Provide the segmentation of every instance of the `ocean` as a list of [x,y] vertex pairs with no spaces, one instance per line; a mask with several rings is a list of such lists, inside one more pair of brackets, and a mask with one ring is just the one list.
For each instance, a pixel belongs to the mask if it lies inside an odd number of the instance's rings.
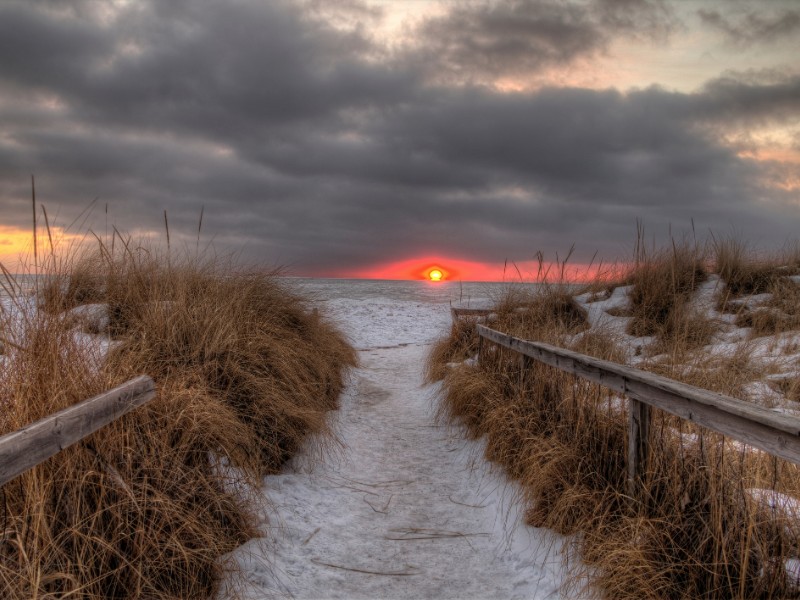
[[[25,296],[31,293],[36,288],[36,276],[30,275],[12,275],[10,279],[6,276],[0,274],[0,299],[7,299],[10,294]],[[39,278],[40,285],[44,280],[44,276]]]
[[534,288],[535,284],[521,284],[515,283],[446,281],[436,282],[416,280],[380,280],[346,279],[294,278],[286,278],[288,282],[317,300],[355,299],[362,300],[398,300],[469,307],[478,307],[487,305],[499,298],[510,285]]

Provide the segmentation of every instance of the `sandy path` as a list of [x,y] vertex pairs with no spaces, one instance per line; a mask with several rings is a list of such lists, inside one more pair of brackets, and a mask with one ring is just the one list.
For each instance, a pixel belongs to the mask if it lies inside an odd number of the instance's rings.
[[[558,549],[561,542],[549,534],[517,524],[519,516],[511,505],[515,488],[491,471],[480,455],[480,444],[464,441],[455,429],[437,426],[431,415],[436,386],[421,386],[421,369],[428,344],[410,341],[401,346],[364,348],[360,353],[362,365],[353,375],[333,424],[345,447],[319,461],[300,456],[284,474],[265,479],[266,491],[274,506],[265,513],[270,522],[270,537],[251,541],[235,553],[248,578],[247,597],[258,598],[277,595],[300,598],[554,598],[563,577]],[[398,338],[414,339],[414,323],[425,326],[425,318],[414,318],[414,313],[439,308],[416,305],[396,313]]]

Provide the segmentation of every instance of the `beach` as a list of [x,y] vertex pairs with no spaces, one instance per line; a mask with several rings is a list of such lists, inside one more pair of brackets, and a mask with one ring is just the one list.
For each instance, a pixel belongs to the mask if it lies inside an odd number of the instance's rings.
[[[556,598],[565,576],[560,555],[563,539],[546,530],[524,526],[518,506],[519,489],[483,459],[483,443],[465,440],[461,429],[435,420],[438,384],[424,386],[422,369],[432,341],[450,326],[449,294],[458,288],[422,282],[310,283],[315,289],[333,288],[327,295],[339,296],[322,303],[359,351],[360,366],[353,371],[337,412],[330,414],[337,442],[320,455],[312,443],[279,474],[265,478],[263,492],[267,502],[263,509],[265,537],[252,540],[233,553],[243,570],[245,597],[256,598],[272,595],[300,598]],[[471,284],[472,302],[478,304],[503,286]]]

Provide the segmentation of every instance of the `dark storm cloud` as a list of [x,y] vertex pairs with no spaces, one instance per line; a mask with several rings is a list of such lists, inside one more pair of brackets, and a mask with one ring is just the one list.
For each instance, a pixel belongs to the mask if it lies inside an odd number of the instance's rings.
[[763,71],[752,73],[730,73],[707,82],[696,99],[696,109],[704,118],[723,122],[738,121],[776,124],[797,122],[800,117],[800,75],[776,71]]
[[[765,15],[754,10],[750,10],[733,18],[729,17],[717,10],[701,9],[696,12],[703,23],[721,32],[730,43],[739,46],[745,46],[762,43],[773,43],[787,39],[796,38],[800,33],[800,10],[784,8]],[[762,3],[758,9],[770,8],[768,3]]]
[[35,11],[33,6],[13,3],[0,8],[0,49],[2,76],[6,84],[31,85],[43,88],[69,86],[75,78],[81,79],[86,70],[90,70],[114,50],[114,39],[110,31],[104,31],[81,19],[65,19]]
[[611,34],[622,34],[628,37],[635,37],[663,41],[681,26],[681,22],[669,4],[660,0],[599,0],[591,6],[598,23]]
[[449,75],[458,79],[509,76],[530,73],[545,67],[563,67],[578,59],[593,56],[605,50],[611,39],[620,34],[632,37],[664,38],[675,24],[675,17],[662,3],[643,0],[602,0],[588,4],[581,2],[557,2],[550,0],[515,0],[506,2],[458,4],[444,16],[427,20],[417,32],[418,46],[411,54],[414,60],[426,66],[437,79]]
[[[103,2],[79,2],[16,2],[0,6],[0,201],[4,224],[26,225],[29,214],[29,173],[36,173],[39,199],[60,209],[66,224],[98,196],[93,227],[104,228],[104,204],[119,227],[162,230],[164,209],[168,211],[172,236],[193,239],[202,205],[205,234],[224,247],[242,248],[247,257],[288,264],[305,273],[435,253],[488,262],[531,258],[539,248],[565,251],[576,240],[582,256],[618,254],[620,241],[632,238],[636,218],[644,218],[653,230],[666,231],[668,225],[737,226],[754,234],[782,235],[798,222],[781,203],[785,197],[758,184],[767,171],[721,144],[714,130],[724,121],[771,122],[796,118],[798,80],[787,74],[726,74],[692,95],[653,88],[627,93],[560,88],[505,95],[481,86],[448,87],[431,83],[431,69],[443,65],[424,52],[439,37],[447,67],[487,73],[496,65],[508,71],[555,66],[603,51],[613,36],[668,34],[675,20],[664,5],[633,0],[602,1],[585,5],[544,2],[448,5],[450,13],[420,24],[418,44],[393,53],[383,52],[365,25],[379,20],[381,12],[361,2],[311,3],[236,1],[138,2],[113,15]],[[776,200],[770,210],[755,206],[755,198]],[[325,19],[335,9],[338,26]]]
[[[367,48],[366,41],[356,34],[343,34],[304,19],[297,9],[283,2],[229,4],[185,1],[134,5],[107,28],[97,24],[92,30],[83,20],[66,20],[57,15],[37,13],[25,5],[11,5],[0,12],[0,37],[4,59],[0,73],[6,81],[52,91],[73,105],[73,117],[122,126],[135,126],[160,130],[164,125],[211,137],[237,136],[273,129],[330,117],[343,108],[353,109],[398,99],[410,88],[407,78],[367,66],[358,56]],[[56,39],[54,52],[42,51],[43,40]]]

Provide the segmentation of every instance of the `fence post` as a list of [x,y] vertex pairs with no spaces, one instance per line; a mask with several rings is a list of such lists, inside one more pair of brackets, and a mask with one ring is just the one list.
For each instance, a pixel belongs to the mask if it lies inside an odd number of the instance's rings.
[[523,354],[520,354],[520,387],[524,389],[524,386],[527,380],[533,365],[533,359]]
[[629,450],[627,468],[632,496],[639,496],[635,483],[646,475],[650,422],[650,406],[735,439],[760,450],[800,465],[800,417],[778,413],[755,404],[699,388],[649,372],[542,343],[521,339],[479,324],[476,329],[487,342],[529,356],[535,361],[578,376],[629,398]]
[[633,398],[629,398],[628,447],[628,473],[627,477],[628,493],[631,498],[639,499],[642,489],[642,481],[647,461],[649,449],[650,406]]

